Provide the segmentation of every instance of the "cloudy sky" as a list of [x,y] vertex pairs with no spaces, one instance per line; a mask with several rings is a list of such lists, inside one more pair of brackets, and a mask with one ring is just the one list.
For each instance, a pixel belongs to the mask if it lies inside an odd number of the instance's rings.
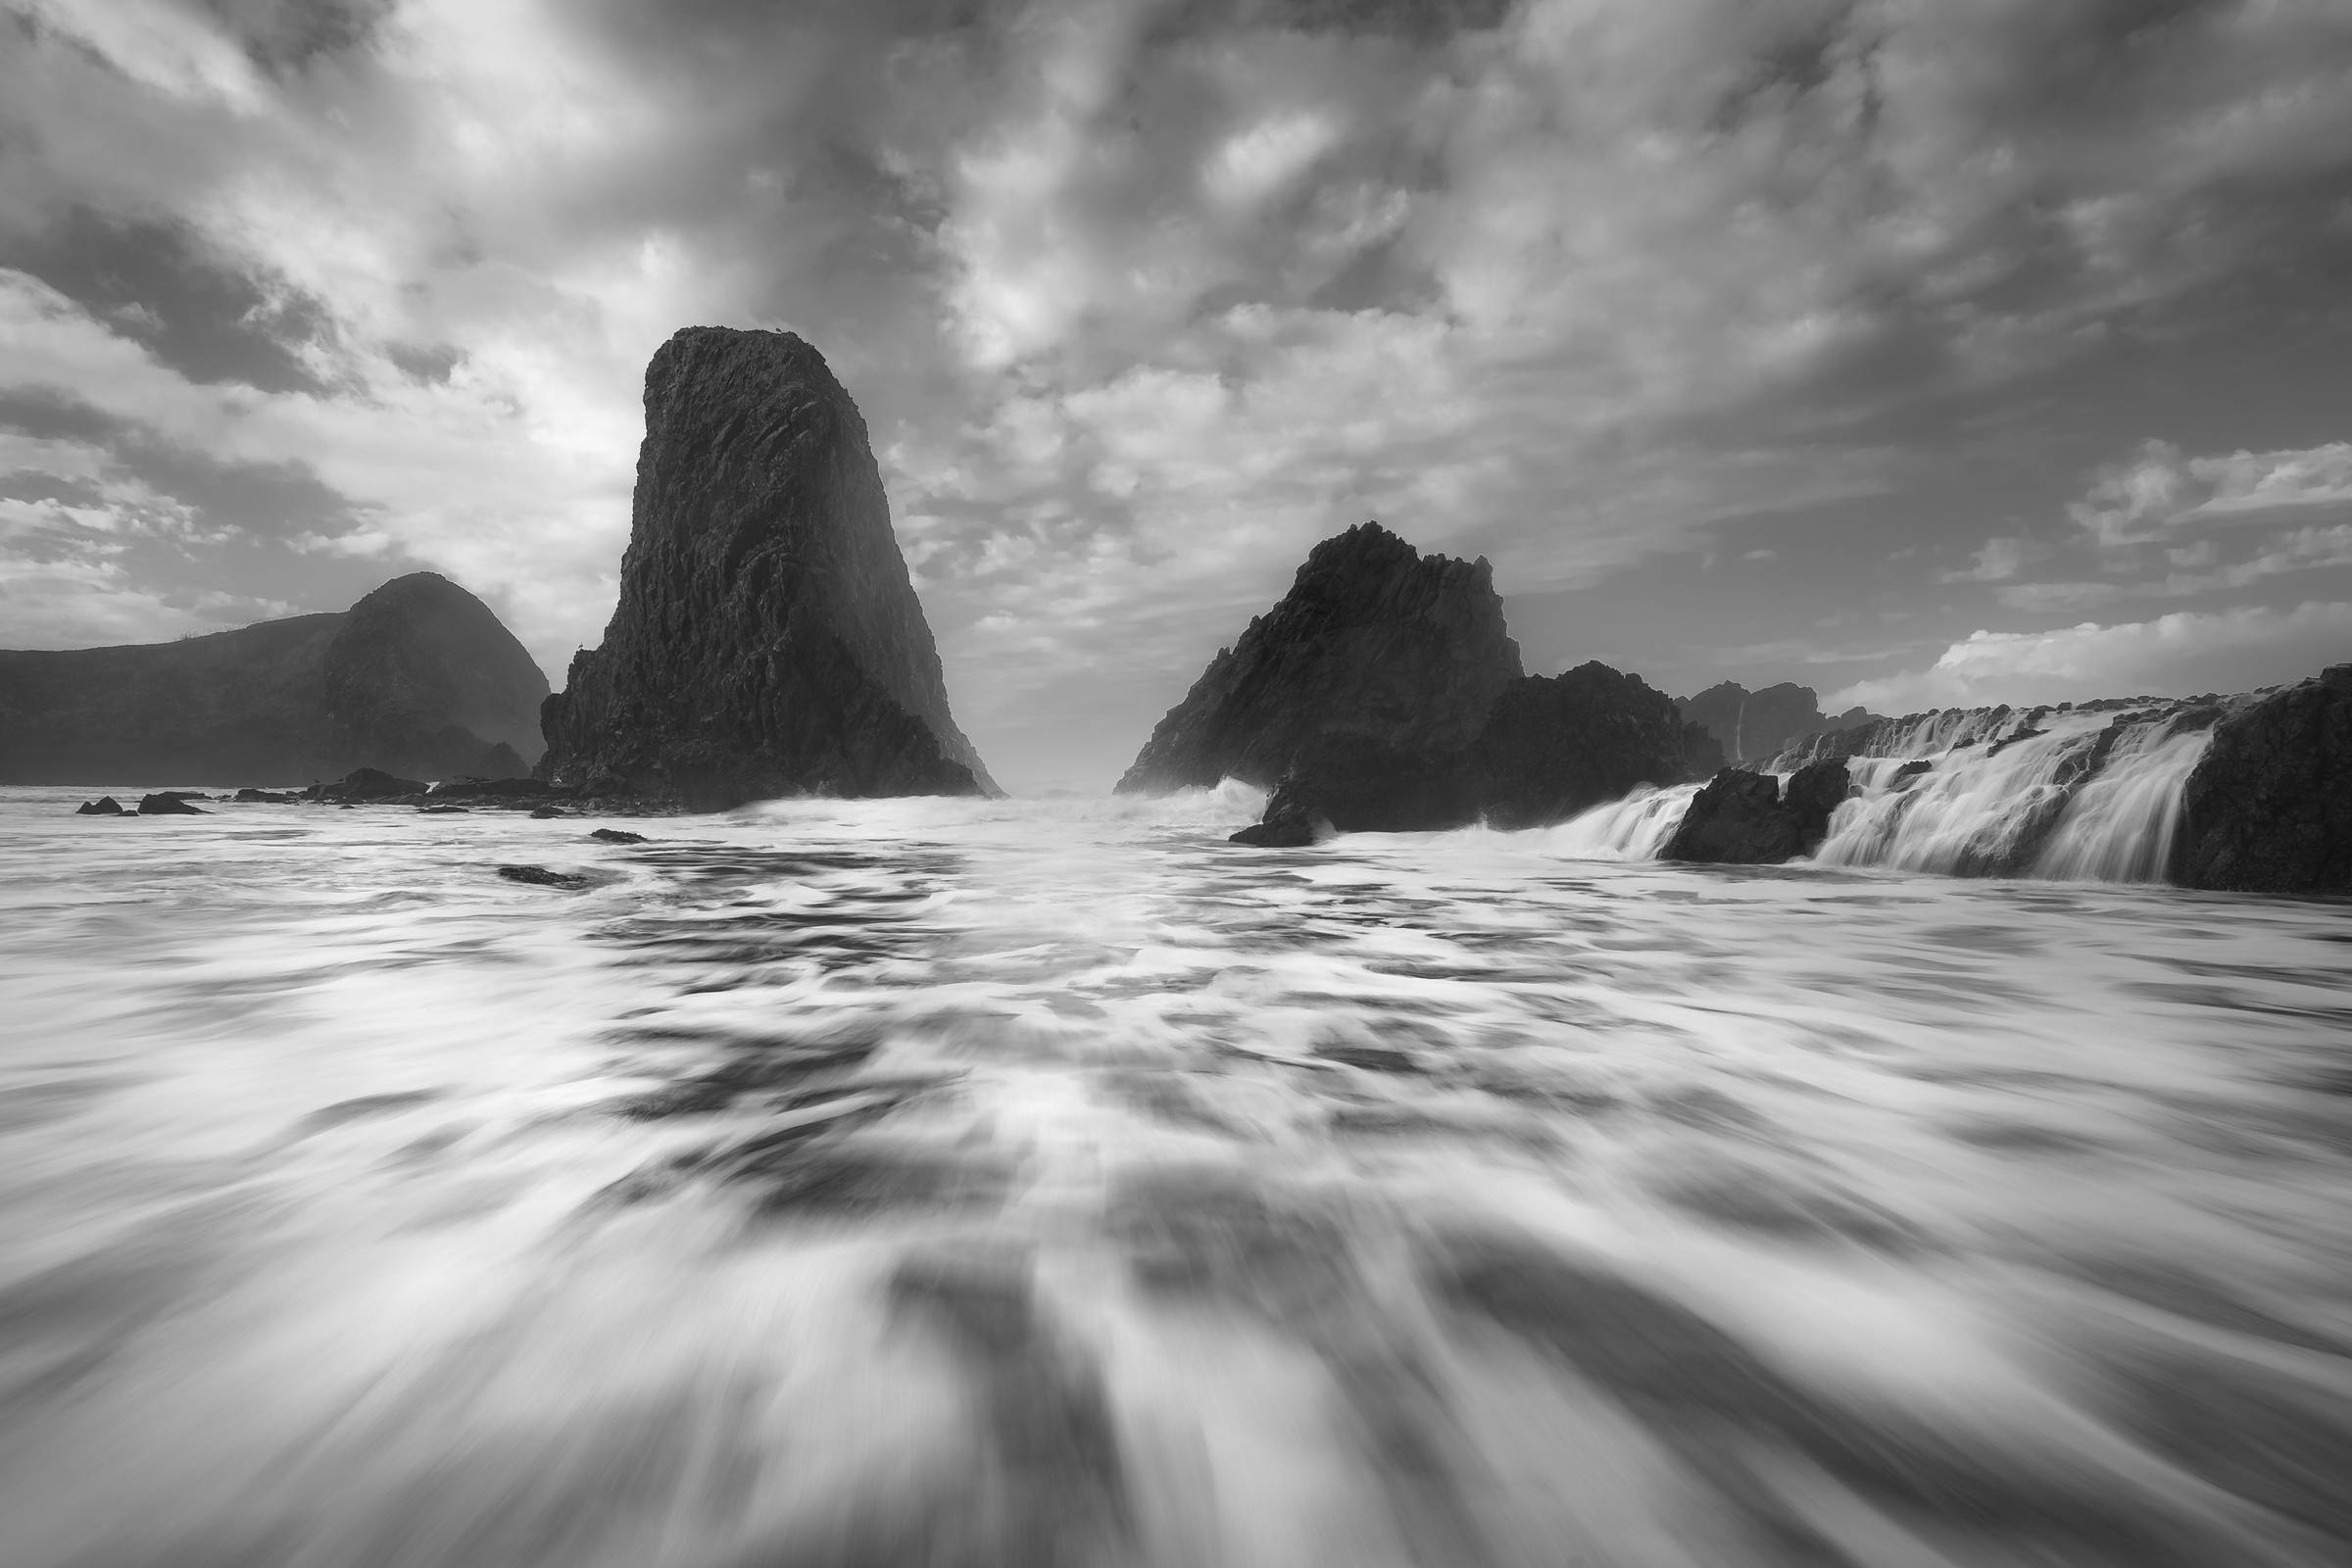
[[1531,670],[1602,658],[1670,690],[1791,679],[1877,709],[2247,687],[2352,654],[2352,3],[2305,0],[0,0],[0,647],[144,641],[343,605],[398,571],[435,566],[488,599],[556,679],[611,612],[627,527],[643,362],[680,324],[788,325],[819,345],[865,411],[963,725],[1011,787],[1106,786],[1217,647],[1277,596],[1313,540],[1375,515],[1423,548],[1492,557]]

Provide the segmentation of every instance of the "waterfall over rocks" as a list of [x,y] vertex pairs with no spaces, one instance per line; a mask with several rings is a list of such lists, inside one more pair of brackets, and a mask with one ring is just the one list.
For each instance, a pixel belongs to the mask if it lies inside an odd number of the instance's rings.
[[[1886,719],[1803,738],[1764,765],[1763,776],[1709,807],[1704,830],[1693,813],[1696,787],[1637,791],[1555,829],[1555,841],[1572,853],[1614,858],[1783,859],[1753,847],[1771,834],[1772,777],[1793,778],[1831,761],[1842,764],[1849,782],[1811,857],[1816,863],[1945,874],[2120,882],[2177,881],[2185,886],[2301,892],[2352,891],[2352,666],[2338,666],[2320,678],[2269,692],[2227,697],[2123,699],[2051,707],[1950,710]],[[1728,809],[1750,821],[1740,833],[1715,821]],[[1708,845],[1741,847],[1738,854],[1677,854]]]

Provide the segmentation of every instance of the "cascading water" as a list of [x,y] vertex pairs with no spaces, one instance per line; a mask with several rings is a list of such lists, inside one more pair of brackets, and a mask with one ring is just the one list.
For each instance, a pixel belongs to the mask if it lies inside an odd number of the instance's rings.
[[[1855,793],[1838,808],[1815,862],[1958,875],[2009,875],[2114,882],[2158,882],[2169,862],[2183,786],[2209,744],[2216,710],[2210,702],[2178,701],[2124,708],[1947,710],[1875,724],[1860,732],[1810,738],[1767,765],[1783,778],[1806,761],[1844,751]],[[1645,790],[1586,813],[1552,832],[1563,851],[1599,858],[1655,858],[1670,837],[1695,788]]]

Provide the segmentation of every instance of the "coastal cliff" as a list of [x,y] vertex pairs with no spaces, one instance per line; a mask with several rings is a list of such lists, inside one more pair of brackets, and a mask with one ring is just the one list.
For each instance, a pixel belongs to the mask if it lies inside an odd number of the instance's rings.
[[2183,786],[2170,880],[2193,888],[2289,894],[2352,894],[2352,664],[2338,664],[2303,682],[2270,691],[2240,705],[2214,726],[2212,741]]
[[600,647],[574,656],[565,690],[543,705],[544,775],[559,782],[616,786],[709,810],[791,793],[853,796],[996,793],[975,750],[953,721],[936,648],[890,523],[888,506],[861,416],[815,349],[791,332],[698,327],[681,330],[656,353],[645,373],[646,421],[618,604]]
[[65,651],[0,652],[0,783],[290,784],[337,776],[364,765],[422,777],[521,773],[539,751],[529,720],[548,691],[545,676],[491,611],[467,591],[433,572],[419,572],[386,583],[346,612],[297,616],[168,643]]

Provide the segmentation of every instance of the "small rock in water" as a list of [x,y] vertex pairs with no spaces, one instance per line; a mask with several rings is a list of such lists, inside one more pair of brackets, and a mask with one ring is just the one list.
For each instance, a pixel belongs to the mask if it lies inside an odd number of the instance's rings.
[[538,865],[498,865],[497,874],[506,879],[524,884],[572,890],[585,889],[589,884],[589,878],[580,875],[557,872]]
[[183,814],[210,814],[200,808],[190,805],[180,794],[167,792],[145,795],[137,808],[138,815]]
[[532,809],[529,814],[533,819],[547,819],[561,817],[568,814],[557,807],[551,806],[540,806]]
[[594,839],[605,842],[620,844],[639,844],[648,842],[646,836],[629,831],[611,828],[600,828],[593,831],[589,836]]
[[422,814],[447,814],[451,813],[469,814],[469,808],[452,804],[420,805],[416,809]]
[[298,793],[276,792],[247,786],[237,791],[232,799],[236,802],[246,804],[297,804],[302,798]]
[[76,814],[91,815],[120,815],[126,814],[120,802],[110,795],[100,797],[95,801],[85,802],[77,808]]

